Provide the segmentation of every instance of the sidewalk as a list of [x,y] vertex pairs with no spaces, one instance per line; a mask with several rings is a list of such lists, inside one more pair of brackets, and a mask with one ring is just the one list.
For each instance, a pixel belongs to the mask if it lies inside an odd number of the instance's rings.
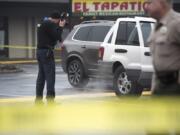
[[[21,72],[23,71],[19,66],[18,64],[36,64],[37,62],[37,60],[33,59],[28,59],[30,60],[24,59],[15,59],[13,60],[0,60],[0,73],[8,73]],[[59,59],[54,60],[57,62],[61,62],[61,60]]]
[[3,64],[1,65],[0,63],[0,73],[9,73],[22,72],[23,71],[18,65],[10,64]]
[[0,73],[12,73],[21,72],[23,71],[19,66],[18,64],[33,64],[38,62],[34,59],[28,59],[30,60],[24,59],[10,59],[12,60],[6,59],[1,59],[0,62]]

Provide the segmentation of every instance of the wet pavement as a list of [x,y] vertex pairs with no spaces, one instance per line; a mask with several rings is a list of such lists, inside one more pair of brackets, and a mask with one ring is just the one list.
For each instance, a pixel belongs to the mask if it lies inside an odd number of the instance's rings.
[[[21,64],[23,65],[18,65],[23,71],[24,72],[10,73],[6,73],[0,74],[0,98],[9,98],[16,97],[33,96],[35,95],[36,77],[37,79],[38,68],[37,64]],[[55,87],[56,91],[56,95],[64,95],[86,93],[107,92],[111,91],[112,88],[110,82],[107,82],[109,83],[103,81],[91,79],[89,83],[85,88],[81,89],[76,89],[71,86],[68,81],[67,76],[63,71],[60,64],[57,64],[56,67],[56,83]],[[46,92],[46,88],[44,91],[44,95]]]

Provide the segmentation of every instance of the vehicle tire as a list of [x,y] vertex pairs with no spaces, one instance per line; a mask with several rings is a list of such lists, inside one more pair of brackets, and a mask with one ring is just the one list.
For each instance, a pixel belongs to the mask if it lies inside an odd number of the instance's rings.
[[143,89],[140,86],[137,82],[131,81],[129,80],[125,70],[123,67],[118,67],[115,72],[114,74],[113,85],[115,92],[116,95],[118,96],[133,95],[141,95]]
[[84,69],[82,63],[78,60],[76,59],[72,61],[68,64],[67,72],[68,74],[68,80],[70,84],[74,87],[81,88],[86,86],[89,80],[86,76],[84,72]]

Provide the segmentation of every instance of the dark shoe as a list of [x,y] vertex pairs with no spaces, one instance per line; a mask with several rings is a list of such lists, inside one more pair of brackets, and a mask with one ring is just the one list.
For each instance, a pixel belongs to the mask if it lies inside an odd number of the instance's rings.
[[44,105],[44,103],[42,99],[35,99],[35,105]]
[[47,104],[48,106],[52,106],[57,105],[57,104],[54,99],[50,99],[52,98],[48,99],[50,98],[47,99]]

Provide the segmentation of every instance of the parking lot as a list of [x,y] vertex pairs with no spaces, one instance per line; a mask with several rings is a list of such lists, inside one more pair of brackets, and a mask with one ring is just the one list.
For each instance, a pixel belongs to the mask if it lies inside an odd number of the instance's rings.
[[[1,88],[0,97],[3,98],[25,97],[28,96],[35,96],[35,91],[36,81],[38,69],[37,64],[22,64],[17,66],[24,71],[20,72],[14,73],[4,73],[0,75],[0,84]],[[68,95],[80,94],[89,93],[105,93],[109,92],[111,93],[113,92],[110,83],[101,81],[92,80],[88,85],[88,86],[83,89],[74,89],[69,83],[67,79],[67,76],[63,71],[61,67],[60,63],[57,63],[56,72],[57,73],[56,78],[56,85],[55,87],[57,96]],[[43,92],[46,93],[46,90]]]

